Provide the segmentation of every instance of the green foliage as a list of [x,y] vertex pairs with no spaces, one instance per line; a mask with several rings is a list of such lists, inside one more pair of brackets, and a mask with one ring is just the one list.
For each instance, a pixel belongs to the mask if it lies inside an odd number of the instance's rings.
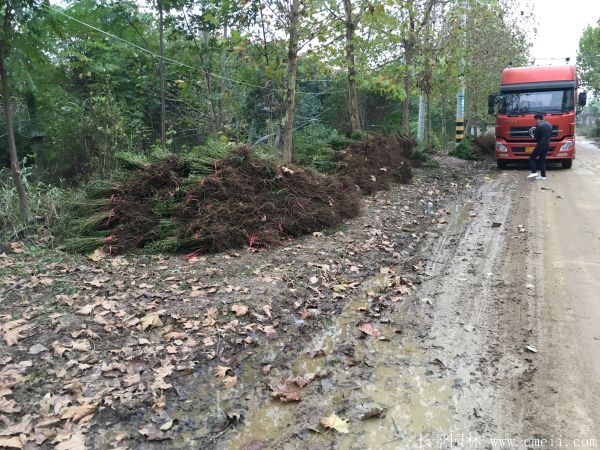
[[452,150],[448,154],[457,158],[465,160],[475,160],[479,159],[471,150],[471,144],[469,139],[463,139],[463,141]]
[[333,141],[337,146],[341,139],[337,131],[321,124],[312,124],[294,133],[294,140],[296,160],[297,164],[309,167],[321,172],[326,173],[330,172],[335,168],[332,159],[334,152],[332,145]]
[[600,24],[593,27],[589,25],[580,37],[579,46],[577,57],[578,70],[581,82],[585,86],[596,94],[600,94]]
[[18,195],[9,170],[0,168],[0,241],[6,241],[10,242],[27,237],[35,244],[47,244],[53,242],[57,234],[61,234],[62,220],[64,208],[75,196],[71,191],[60,187],[46,184],[36,181],[31,167],[24,165],[21,175],[29,197],[31,217],[31,221],[25,224],[20,217],[18,205]]
[[437,168],[440,166],[438,161],[433,158],[420,149],[415,149],[411,155],[410,159],[415,166],[427,168]]

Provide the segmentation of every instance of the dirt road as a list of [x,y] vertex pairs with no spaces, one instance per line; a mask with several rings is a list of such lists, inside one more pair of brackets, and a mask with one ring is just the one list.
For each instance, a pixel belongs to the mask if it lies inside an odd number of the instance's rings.
[[[352,331],[361,307],[368,308],[368,301],[357,298],[325,332],[313,338],[312,349],[329,351],[347,345],[356,364],[330,368],[330,377],[314,397],[296,406],[269,403],[257,410],[228,445],[233,449],[251,443],[268,445],[274,448],[477,448],[592,448],[600,446],[600,231],[600,150],[589,143],[582,143],[573,170],[552,169],[545,182],[527,180],[525,170],[490,171],[476,195],[465,195],[449,212],[448,226],[441,232],[429,232],[427,248],[422,249],[427,268],[410,302],[399,304],[377,326],[389,341],[352,340]],[[301,425],[328,410],[350,420],[350,434],[309,434]],[[294,363],[298,371],[311,372],[321,367],[303,356]],[[384,274],[364,289],[386,284]],[[393,328],[403,328],[400,336],[393,334]]]

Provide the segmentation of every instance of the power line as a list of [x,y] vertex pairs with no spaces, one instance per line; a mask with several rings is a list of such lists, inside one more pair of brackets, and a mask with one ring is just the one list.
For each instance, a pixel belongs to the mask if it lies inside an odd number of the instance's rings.
[[[169,62],[192,70],[199,71],[199,69],[183,62],[164,56],[162,56],[146,48],[140,46],[132,42],[89,24],[67,14],[60,10],[56,9],[43,2],[43,6],[71,20],[89,28],[95,31],[120,41],[137,49],[151,55],[156,58],[162,58],[165,62]],[[230,78],[210,72],[208,74],[216,78],[251,87],[266,90],[277,92],[285,92],[285,89],[268,88],[239,80]],[[296,94],[321,95],[332,93],[336,93],[347,92],[344,90],[339,90],[335,91],[325,91],[320,93],[310,92],[305,92],[297,91]],[[317,80],[305,80],[308,81],[319,81]]]

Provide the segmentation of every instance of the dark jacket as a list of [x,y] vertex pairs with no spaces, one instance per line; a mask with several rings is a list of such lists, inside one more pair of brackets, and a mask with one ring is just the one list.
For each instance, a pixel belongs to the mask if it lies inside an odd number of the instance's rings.
[[551,124],[544,120],[537,125],[535,129],[534,137],[539,147],[547,151],[550,147],[550,140],[552,133],[553,128]]

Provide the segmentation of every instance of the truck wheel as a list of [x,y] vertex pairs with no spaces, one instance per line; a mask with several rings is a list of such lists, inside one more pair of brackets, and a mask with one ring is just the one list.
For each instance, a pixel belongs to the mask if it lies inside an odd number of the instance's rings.
[[496,160],[497,164],[497,168],[500,170],[502,169],[506,169],[507,167],[507,161],[503,160]]
[[573,161],[572,159],[563,159],[562,162],[562,168],[565,169],[571,169]]

